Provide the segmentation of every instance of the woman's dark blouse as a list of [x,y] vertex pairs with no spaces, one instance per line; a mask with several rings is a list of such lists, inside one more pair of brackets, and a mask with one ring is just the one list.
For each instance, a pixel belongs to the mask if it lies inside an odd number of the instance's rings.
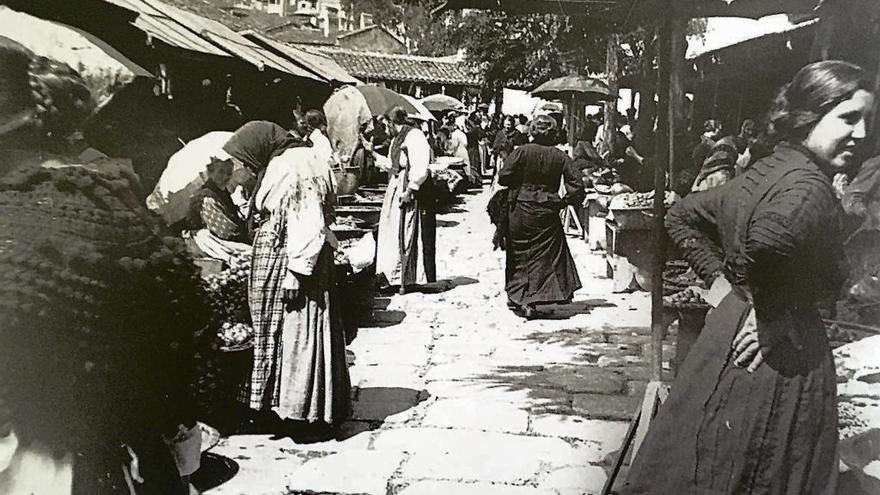
[[[721,273],[752,296],[760,327],[777,320],[786,320],[792,313],[812,308],[817,300],[839,288],[844,279],[842,241],[842,211],[833,191],[829,175],[820,168],[819,161],[806,149],[784,144],[778,146],[772,155],[757,162],[743,174],[721,187],[688,196],[670,209],[665,224],[672,240],[683,252],[685,258],[703,279],[708,280]],[[754,194],[763,194],[759,200]]]
[[499,184],[519,191],[516,200],[555,204],[561,206],[559,197],[560,179],[563,178],[566,192],[564,202],[568,204],[580,204],[585,196],[582,175],[575,162],[564,152],[554,147],[532,143],[517,147],[507,158],[503,167],[499,173]]

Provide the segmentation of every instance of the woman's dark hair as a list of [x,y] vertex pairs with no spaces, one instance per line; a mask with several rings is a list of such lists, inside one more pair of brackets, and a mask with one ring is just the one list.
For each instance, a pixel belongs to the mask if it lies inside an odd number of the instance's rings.
[[872,91],[872,85],[864,70],[857,65],[843,61],[829,60],[806,65],[797,72],[791,82],[782,87],[778,93],[768,117],[768,134],[777,141],[802,142],[820,119],[836,105],[851,98],[856,91],[861,90]]
[[405,109],[397,105],[388,112],[388,116],[392,123],[398,125],[402,125],[406,124],[407,117],[407,113]]
[[308,126],[314,129],[318,129],[322,127],[327,125],[327,121],[322,111],[316,110],[308,110],[305,115],[305,120]]

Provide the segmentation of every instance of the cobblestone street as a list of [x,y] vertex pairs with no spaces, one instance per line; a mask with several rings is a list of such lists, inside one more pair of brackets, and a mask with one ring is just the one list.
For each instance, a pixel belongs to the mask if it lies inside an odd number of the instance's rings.
[[506,309],[503,251],[491,251],[492,228],[484,211],[489,193],[467,196],[462,204],[438,219],[438,278],[445,279],[421,292],[376,298],[372,320],[364,324],[351,347],[354,414],[336,441],[299,445],[288,439],[274,439],[266,435],[242,435],[223,440],[213,452],[236,461],[240,470],[231,480],[207,492],[213,495],[310,493],[386,495],[566,495],[599,493],[606,477],[602,459],[619,447],[631,416],[642,395],[649,373],[645,350],[649,341],[650,302],[647,293],[612,294],[603,256],[590,252],[585,242],[569,237],[569,244],[576,259],[584,286],[571,304],[557,308],[549,320],[525,321]]

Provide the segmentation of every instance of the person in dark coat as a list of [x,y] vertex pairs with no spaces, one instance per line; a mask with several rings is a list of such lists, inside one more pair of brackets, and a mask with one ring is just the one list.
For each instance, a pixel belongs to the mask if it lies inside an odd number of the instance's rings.
[[770,120],[781,142],[772,153],[723,186],[686,197],[670,210],[666,220],[668,232],[696,272],[712,286],[707,301],[713,305],[699,338],[685,360],[669,395],[633,462],[622,494],[836,494],[838,436],[835,368],[826,333],[816,305],[830,292],[837,293],[843,280],[842,209],[831,184],[833,176],[848,167],[865,140],[874,100],[871,83],[859,67],[839,60],[807,64],[781,92]]
[[[499,175],[499,184],[509,187],[509,237],[507,241],[506,287],[509,307],[530,319],[536,317],[535,304],[568,303],[581,284],[577,270],[568,248],[558,212],[568,204],[581,204],[585,194],[580,171],[566,153],[552,146],[556,137],[556,122],[552,117],[538,116],[531,123],[531,133],[534,142],[516,148],[508,157]],[[564,178],[565,196],[559,197],[560,181]]]
[[483,137],[483,132],[478,121],[478,117],[475,114],[465,120],[465,134],[467,138],[467,150],[469,161],[469,177],[475,188],[482,188],[482,157],[480,151],[480,141]]
[[501,164],[513,150],[516,147],[528,143],[528,138],[517,130],[514,117],[508,115],[503,122],[503,128],[498,131],[493,142],[493,150]]

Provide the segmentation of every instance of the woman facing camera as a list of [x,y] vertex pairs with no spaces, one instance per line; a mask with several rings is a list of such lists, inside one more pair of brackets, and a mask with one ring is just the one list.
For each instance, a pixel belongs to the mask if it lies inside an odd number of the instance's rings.
[[832,186],[832,176],[848,167],[865,141],[874,98],[865,74],[859,67],[841,61],[826,61],[804,66],[780,92],[769,119],[778,144],[771,155],[756,162],[742,174],[719,188],[686,197],[669,211],[666,222],[670,236],[702,278],[712,284],[709,301],[713,306],[699,339],[683,363],[679,376],[633,463],[623,494],[834,494],[838,469],[836,381],[833,359],[816,303],[828,293],[835,293],[842,282],[841,209]]

